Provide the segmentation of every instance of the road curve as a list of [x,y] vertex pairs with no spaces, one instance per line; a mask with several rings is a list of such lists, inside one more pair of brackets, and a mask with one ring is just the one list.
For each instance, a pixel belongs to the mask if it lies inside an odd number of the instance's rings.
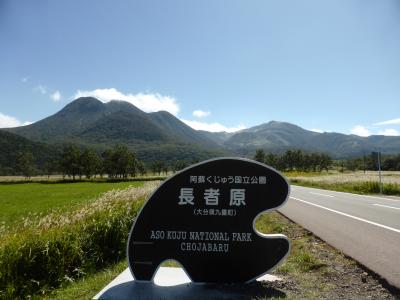
[[286,216],[347,255],[353,258],[386,279],[390,284],[400,288],[400,198],[396,197],[376,196],[367,196],[296,186],[292,186],[290,197],[287,202],[279,211]]

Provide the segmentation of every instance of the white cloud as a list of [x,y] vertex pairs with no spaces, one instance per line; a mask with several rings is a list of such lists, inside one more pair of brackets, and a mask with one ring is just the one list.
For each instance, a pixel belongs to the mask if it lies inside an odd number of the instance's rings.
[[371,135],[371,132],[366,128],[360,125],[358,125],[354,127],[350,130],[351,135],[352,134],[354,134],[359,136],[366,137]]
[[179,106],[177,103],[175,98],[168,96],[164,96],[157,93],[151,94],[152,93],[145,94],[141,93],[135,94],[125,94],[121,92],[114,88],[110,88],[108,89],[98,89],[86,91],[79,90],[75,93],[74,98],[85,97],[94,97],[98,99],[103,102],[108,102],[112,100],[121,100],[126,101],[131,103],[140,109],[146,112],[154,112],[163,110],[169,112],[174,115],[177,115],[179,111]]
[[23,77],[22,79],[21,77],[21,82],[24,83],[26,83],[27,82],[29,78],[27,77]]
[[224,131],[227,132],[233,132],[241,130],[246,128],[247,127],[242,124],[241,124],[236,127],[227,127],[221,124],[217,123],[208,123],[196,121],[187,120],[181,119],[182,123],[183,122],[194,129],[199,130],[203,130],[213,132],[220,132]]
[[62,97],[60,92],[58,90],[56,91],[52,94],[51,94],[50,98],[55,102],[56,102],[60,101]]
[[379,135],[392,136],[399,136],[400,134],[400,132],[394,129],[385,129],[378,132]]
[[17,118],[0,113],[0,128],[6,128],[22,126],[32,124],[32,122],[22,122],[17,119]]
[[36,92],[38,92],[42,94],[46,94],[47,92],[47,88],[45,86],[39,85],[35,87],[34,90]]
[[320,129],[311,129],[309,130],[317,133],[323,133],[324,131]]
[[379,125],[377,126],[384,125],[400,125],[400,118],[396,118],[398,119],[394,119],[390,120],[377,123],[373,124],[374,125]]
[[203,118],[208,116],[212,113],[211,112],[199,110],[197,110],[193,111],[192,115],[199,118]]

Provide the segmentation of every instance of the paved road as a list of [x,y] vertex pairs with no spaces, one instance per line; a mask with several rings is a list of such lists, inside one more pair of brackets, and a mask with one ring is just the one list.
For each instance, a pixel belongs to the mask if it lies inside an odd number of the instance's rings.
[[290,197],[288,201],[279,211],[294,221],[315,234],[328,243],[361,263],[380,275],[393,285],[400,288],[400,198],[395,197],[365,196],[296,186],[292,186]]

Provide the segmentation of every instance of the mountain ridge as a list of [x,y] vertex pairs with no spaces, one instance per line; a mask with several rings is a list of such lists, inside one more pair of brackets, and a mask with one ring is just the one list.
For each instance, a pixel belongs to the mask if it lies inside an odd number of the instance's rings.
[[362,155],[374,151],[382,151],[391,154],[400,152],[400,137],[396,137],[379,135],[374,135],[367,137],[362,137],[355,135],[347,135],[342,133],[330,132],[326,132],[320,133],[304,129],[299,126],[287,122],[272,121],[262,124],[246,129],[240,131],[236,133],[222,143],[226,147],[232,151],[245,155],[253,152],[258,148],[262,148],[274,152],[278,152],[294,148],[309,151],[327,152],[335,158],[347,158]]
[[125,144],[135,151],[143,160],[166,159],[178,160],[182,158],[198,160],[223,155],[229,155],[252,156],[258,147],[271,152],[280,152],[293,148],[309,151],[327,152],[335,158],[343,158],[352,157],[379,150],[388,154],[400,152],[400,137],[392,137],[377,135],[367,137],[331,132],[320,133],[304,129],[297,125],[286,122],[272,121],[231,133],[223,132],[210,132],[193,129],[168,112],[162,111],[148,113],[144,112],[129,102],[119,100],[115,100],[105,103],[93,97],[82,97],[73,101],[56,113],[30,125],[4,129],[3,130],[16,134],[34,142],[53,144],[61,144],[67,142],[72,142],[85,146],[90,146],[103,150],[115,144]]
[[168,112],[162,111],[151,113],[146,113],[139,109],[129,102],[117,100],[104,103],[93,97],[82,97],[73,101],[56,113],[39,121],[27,126],[3,129],[35,142],[42,142],[52,144],[75,143],[82,146],[94,147],[102,151],[116,144],[125,144],[134,151],[144,160],[165,159],[175,160],[182,159],[193,160],[209,158],[226,153],[221,146],[203,136]]

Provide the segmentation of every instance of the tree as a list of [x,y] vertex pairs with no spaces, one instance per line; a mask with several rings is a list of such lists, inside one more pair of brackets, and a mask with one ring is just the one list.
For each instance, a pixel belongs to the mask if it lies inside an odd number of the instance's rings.
[[284,165],[284,169],[288,169],[289,171],[293,171],[294,169],[299,170],[301,167],[303,163],[303,154],[301,150],[287,150],[283,156],[282,158],[283,160]]
[[269,153],[265,156],[265,160],[264,163],[274,168],[278,168],[277,167],[278,156],[274,154],[270,153]]
[[46,174],[48,178],[49,179],[52,174],[57,171],[58,167],[58,163],[57,160],[49,160],[44,163],[43,168],[44,174]]
[[107,150],[102,154],[103,160],[103,166],[105,171],[109,177],[114,178],[126,178],[130,174],[136,174],[136,164],[137,162],[135,156],[126,146],[122,145],[117,145],[111,150]]
[[167,164],[165,162],[162,167],[162,170],[165,174],[166,177],[168,174],[169,168]]
[[87,149],[82,152],[82,153],[80,157],[80,164],[82,172],[86,177],[86,178],[90,179],[92,176],[96,174],[101,164],[101,161],[98,155],[95,150],[91,149]]
[[135,157],[134,156],[133,162],[129,167],[129,173],[132,177],[136,177],[136,175],[138,171],[138,159]]
[[316,153],[311,153],[309,159],[310,167],[314,173],[315,172],[316,172],[318,168],[319,162],[319,155]]
[[283,170],[287,170],[287,169],[291,171],[292,169],[293,171],[293,157],[292,152],[291,150],[287,150],[282,157],[283,166]]
[[102,169],[104,173],[105,173],[111,178],[115,176],[114,172],[113,161],[113,151],[110,149],[106,149],[102,154],[103,164]]
[[351,171],[353,171],[357,170],[358,167],[358,163],[356,159],[349,159],[345,161],[345,165],[346,169],[347,169]]
[[331,168],[332,163],[332,159],[331,158],[328,154],[322,153],[320,155],[320,170],[326,170],[328,173],[330,166]]
[[65,147],[64,147],[60,164],[61,170],[63,174],[63,175],[67,175],[75,180],[75,177],[81,173],[80,149],[75,145],[72,144]]
[[144,163],[142,161],[138,160],[136,164],[138,172],[139,172],[142,177],[144,176],[146,171]]
[[151,168],[151,169],[154,175],[155,175],[157,172],[160,177],[162,171],[164,170],[165,166],[165,162],[163,161],[158,160],[153,162],[152,161]]
[[131,153],[127,147],[123,145],[117,145],[114,149],[113,160],[115,164],[117,177],[119,176],[121,178],[126,178],[127,176],[134,167],[135,169],[135,157],[133,153]]
[[313,165],[311,154],[307,153],[304,153],[303,158],[303,165],[301,169],[301,170],[305,172],[309,172],[312,167],[312,163]]
[[174,162],[173,167],[172,167],[174,172],[177,172],[187,167],[187,162],[182,160],[179,160]]
[[297,170],[301,170],[303,168],[304,162],[304,155],[302,151],[300,150],[294,150],[292,155],[293,157],[293,168],[295,168]]
[[259,162],[264,163],[265,161],[265,153],[263,149],[257,149],[253,159]]
[[17,171],[24,175],[28,179],[32,176],[34,169],[33,163],[34,159],[33,154],[30,152],[20,152],[17,154],[16,165]]

